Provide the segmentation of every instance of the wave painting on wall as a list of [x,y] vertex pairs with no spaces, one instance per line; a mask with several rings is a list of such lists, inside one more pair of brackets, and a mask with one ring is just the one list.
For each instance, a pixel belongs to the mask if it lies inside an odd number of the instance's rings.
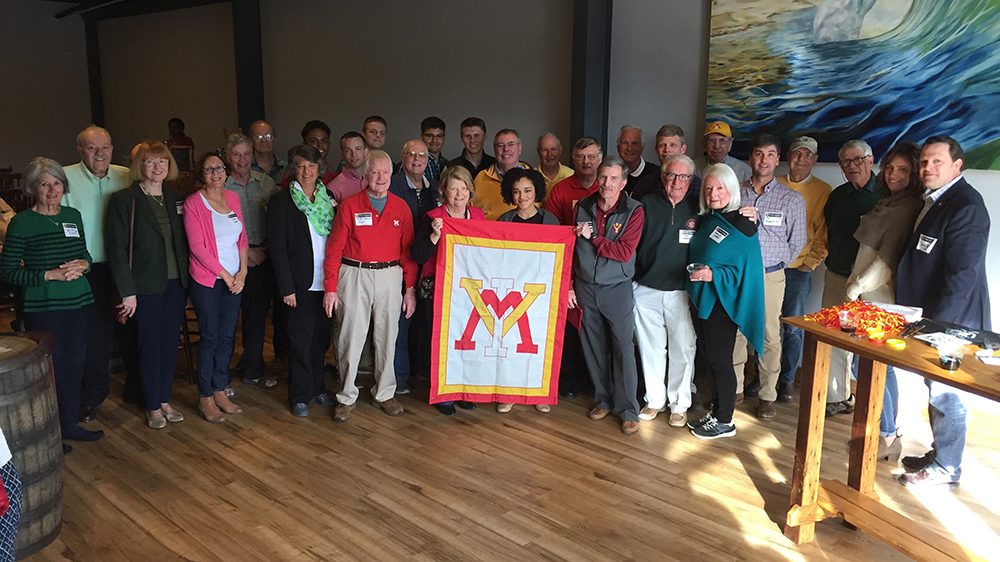
[[921,141],[933,134],[947,134],[956,138],[967,152],[966,168],[1000,169],[1000,0],[713,0],[707,108],[708,120],[723,119],[731,124],[737,139],[733,153],[744,157],[749,139],[765,131],[786,139],[805,133],[819,140],[821,161],[836,161],[836,150],[851,137],[868,140],[878,158],[899,140]]

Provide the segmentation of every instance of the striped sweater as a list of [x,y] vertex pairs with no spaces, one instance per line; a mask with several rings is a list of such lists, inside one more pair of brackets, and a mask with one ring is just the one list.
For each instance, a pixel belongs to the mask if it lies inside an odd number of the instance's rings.
[[78,309],[94,301],[89,284],[85,276],[69,282],[44,280],[45,271],[53,269],[68,261],[82,259],[93,262],[86,246],[81,215],[75,208],[63,207],[58,215],[48,216],[29,210],[19,214],[11,221],[0,260],[0,279],[10,284],[24,287],[23,298],[23,312],[37,312]]

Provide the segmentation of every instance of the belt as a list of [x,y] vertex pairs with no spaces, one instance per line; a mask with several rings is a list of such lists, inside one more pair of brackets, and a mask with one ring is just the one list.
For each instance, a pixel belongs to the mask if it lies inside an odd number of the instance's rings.
[[765,273],[767,274],[775,272],[784,269],[786,265],[784,262],[779,262],[779,263],[765,268]]
[[358,267],[364,269],[380,270],[400,265],[399,259],[397,260],[386,262],[363,262],[344,257],[341,260],[342,264],[354,267]]

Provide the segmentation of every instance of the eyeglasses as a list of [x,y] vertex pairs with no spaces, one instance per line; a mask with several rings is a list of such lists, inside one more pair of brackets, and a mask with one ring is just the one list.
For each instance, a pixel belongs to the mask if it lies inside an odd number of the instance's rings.
[[402,154],[411,158],[427,158],[429,154],[425,151],[409,151]]
[[847,158],[839,160],[839,164],[844,167],[846,167],[851,164],[855,166],[861,166],[865,162],[867,158],[872,156],[866,155],[853,158]]
[[580,161],[597,161],[602,156],[599,154],[577,154],[573,156],[573,160]]
[[520,145],[520,141],[512,141],[505,143],[495,143],[495,149],[498,150],[502,148],[509,149],[513,149]]
[[270,141],[274,139],[274,135],[270,133],[266,133],[268,134],[259,134],[254,136],[254,139],[258,141]]
[[692,178],[692,174],[682,174],[668,173],[663,176],[668,182],[676,180],[682,181],[688,181]]
[[217,167],[209,167],[203,168],[203,172],[205,175],[224,174],[225,172],[225,166],[219,166]]

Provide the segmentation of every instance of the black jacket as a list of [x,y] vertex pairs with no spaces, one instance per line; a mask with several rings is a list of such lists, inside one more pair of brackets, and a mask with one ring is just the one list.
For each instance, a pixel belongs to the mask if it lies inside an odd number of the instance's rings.
[[267,213],[268,248],[270,261],[274,269],[277,294],[282,297],[295,293],[307,292],[312,285],[314,270],[312,243],[307,216],[297,208],[291,197],[290,190],[277,192],[269,201]]

